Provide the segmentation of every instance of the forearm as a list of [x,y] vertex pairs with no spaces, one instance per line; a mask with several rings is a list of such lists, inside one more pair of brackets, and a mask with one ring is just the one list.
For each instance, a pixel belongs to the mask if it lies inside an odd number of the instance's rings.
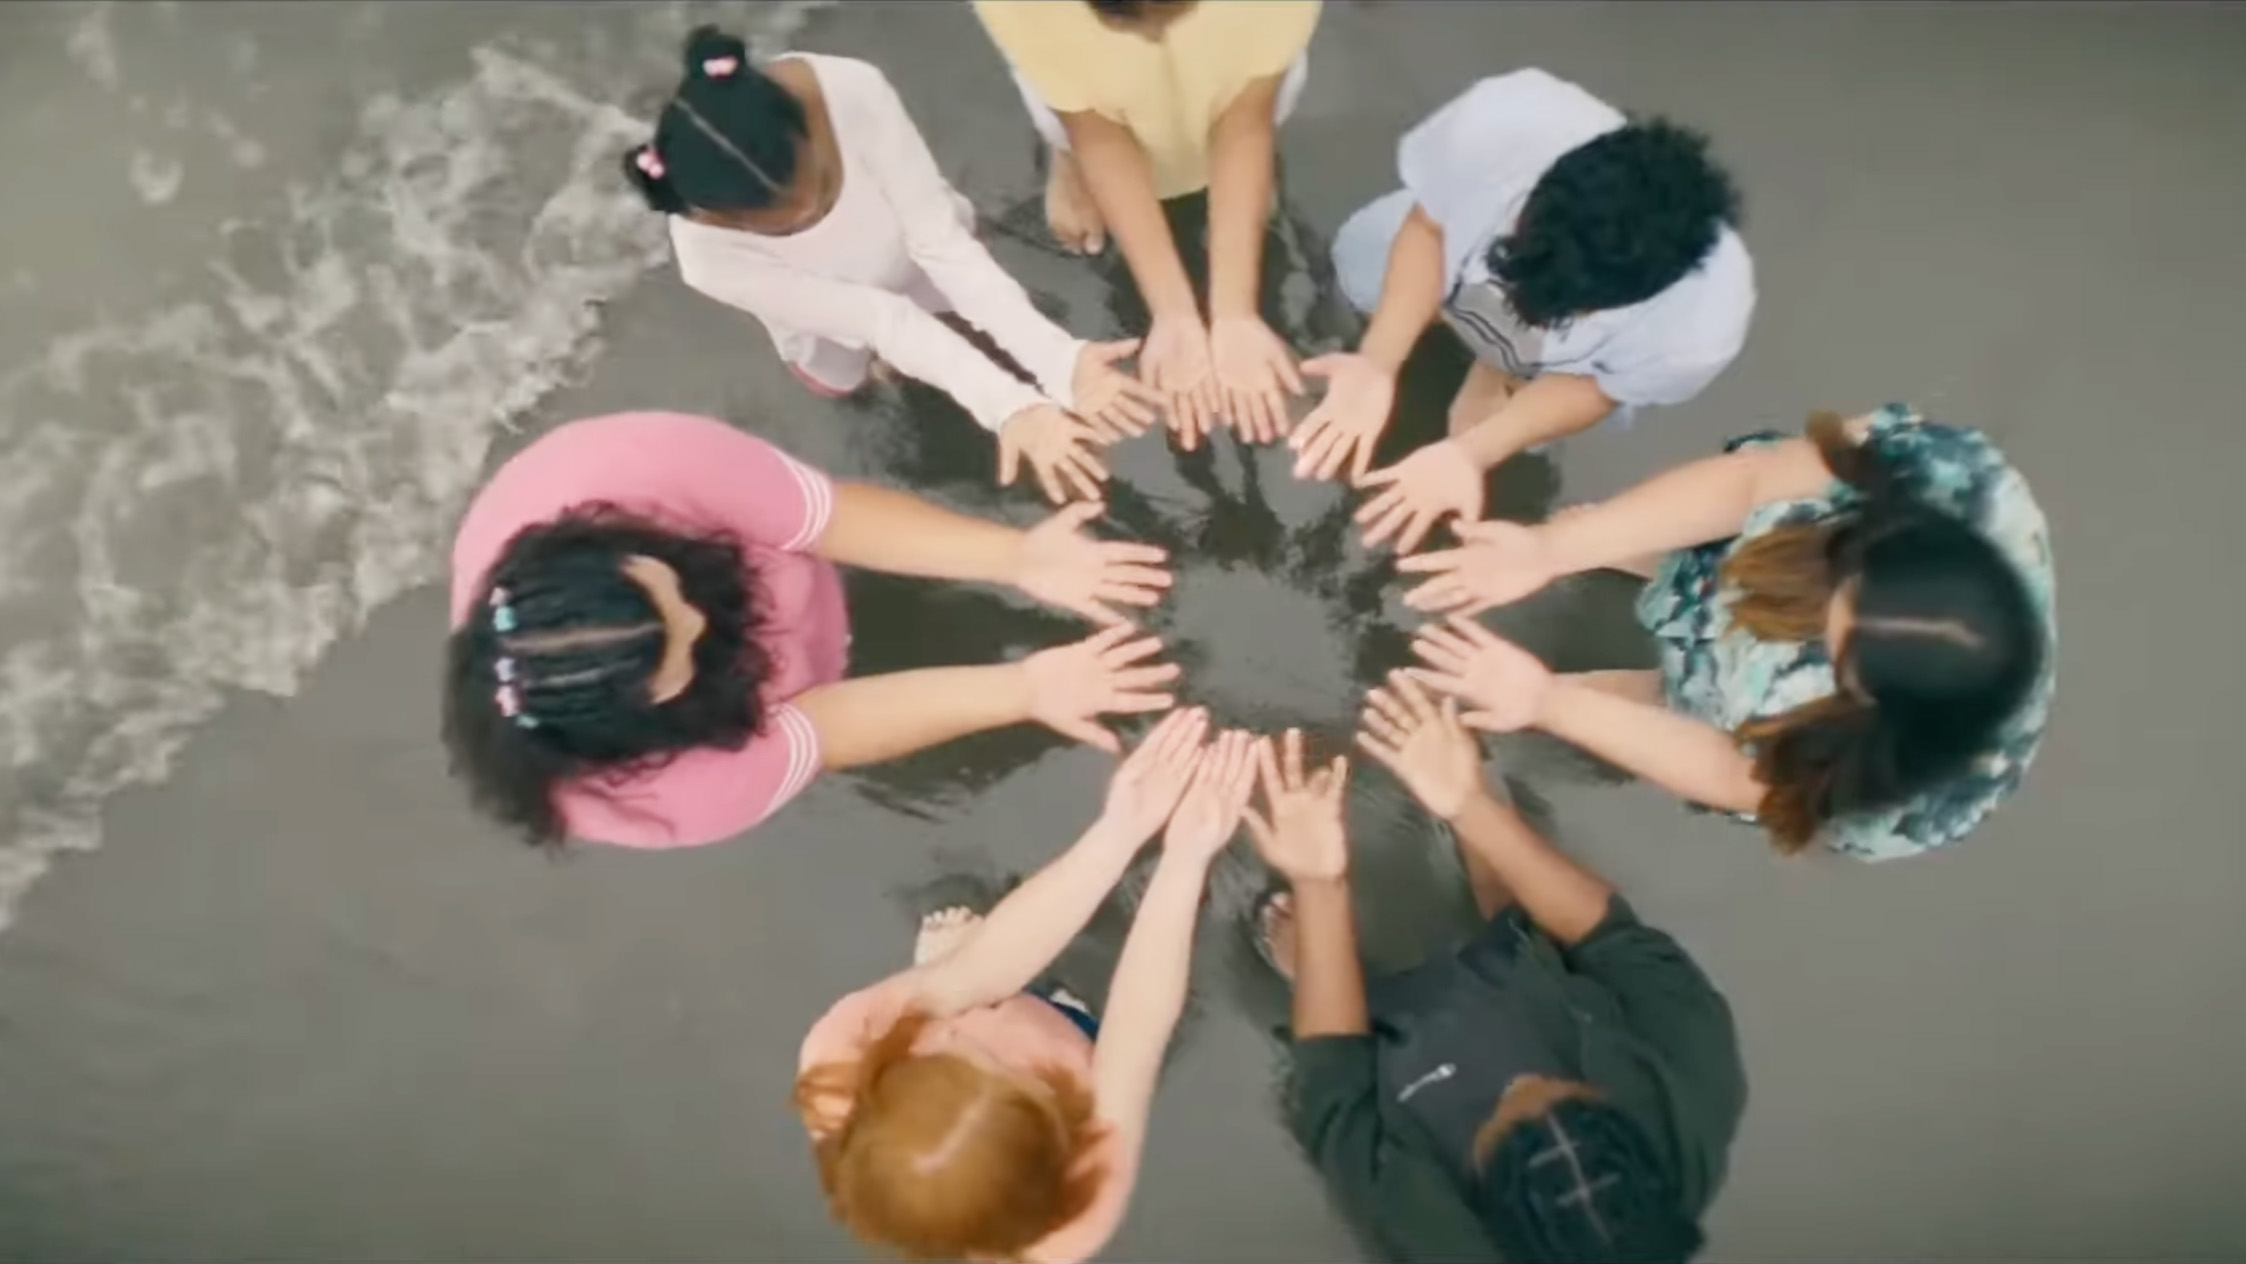
[[1441,228],[1416,205],[1406,218],[1391,247],[1380,294],[1358,351],[1394,375],[1400,369],[1419,339],[1440,312],[1445,290],[1443,240]]
[[1789,441],[1770,449],[1742,451],[1701,459],[1664,471],[1603,502],[1540,527],[1550,557],[1562,573],[1573,573],[1736,536],[1754,509],[1766,500],[1816,495],[1831,477],[1814,448],[1804,441]]
[[1531,829],[1511,807],[1478,790],[1451,821],[1461,846],[1480,858],[1500,879],[1536,925],[1564,945],[1576,944],[1602,921],[1613,891],[1606,882],[1584,869]]
[[1209,195],[1209,309],[1211,317],[1259,315],[1259,289],[1262,248],[1271,210],[1275,171],[1275,77],[1246,90],[1220,117],[1212,129],[1212,168]]
[[1152,316],[1192,314],[1198,319],[1198,305],[1153,184],[1150,164],[1141,146],[1125,127],[1087,111],[1062,117],[1087,188],[1113,234]]
[[1292,892],[1295,914],[1296,952],[1293,1004],[1293,1032],[1297,1041],[1324,1036],[1363,1035],[1369,1028],[1364,981],[1358,950],[1351,887],[1346,877],[1334,880],[1296,883]]
[[1095,823],[1078,841],[999,902],[972,934],[952,955],[925,970],[920,989],[930,1011],[942,1015],[994,1002],[1024,990],[1078,934],[1118,882],[1145,839],[1120,832],[1103,821]]
[[970,734],[1023,722],[1031,718],[1028,678],[1019,663],[930,668],[848,679],[817,687],[790,700],[810,720],[818,734],[823,769],[836,770],[889,761]]
[[1195,928],[1207,866],[1163,856],[1141,900],[1112,979],[1095,1053],[1095,1077],[1103,1114],[1128,1116],[1143,1111],[1185,1002]]
[[1754,775],[1753,762],[1728,733],[1663,706],[1639,702],[1562,677],[1554,679],[1538,721],[1546,731],[1679,796],[1719,809],[1752,813],[1759,805],[1765,790]]
[[1459,442],[1481,468],[1490,469],[1522,451],[1590,428],[1611,412],[1615,404],[1590,377],[1572,374],[1547,374],[1537,377],[1506,399],[1497,411],[1459,436]]
[[1026,536],[1012,526],[959,514],[905,492],[858,482],[837,482],[831,522],[811,550],[829,561],[894,574],[972,582],[1012,583]]

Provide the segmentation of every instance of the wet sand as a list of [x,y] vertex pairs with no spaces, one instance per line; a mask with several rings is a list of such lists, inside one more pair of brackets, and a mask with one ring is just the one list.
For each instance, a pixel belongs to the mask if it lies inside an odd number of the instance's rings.
[[[1274,303],[1307,346],[1347,332],[1315,290],[1322,244],[1355,205],[1391,186],[1396,135],[1477,76],[1529,63],[1708,129],[1744,184],[1762,304],[1743,358],[1700,400],[1501,472],[1498,511],[1519,517],[1606,492],[1740,432],[1897,398],[1992,432],[2031,479],[2053,523],[2061,579],[2061,682],[2050,739],[2022,794],[1953,853],[1890,866],[1773,858],[1754,836],[1532,748],[1511,767],[1550,799],[1559,835],[1695,951],[1739,1011],[1753,1095],[1707,1259],[2234,1258],[2246,1253],[2246,1103],[2223,1089],[2246,1049],[2238,787],[2224,742],[2242,695],[2230,641],[2241,610],[2219,522],[2246,451],[2223,376],[2246,259],[2231,245],[2246,199],[2236,148],[2246,22],[2211,6],[1356,5],[1329,4],[1300,112],[1284,136],[1289,227],[1273,245]],[[284,700],[240,693],[188,746],[167,783],[112,799],[102,849],[66,860],[25,899],[0,948],[0,1255],[10,1259],[811,1260],[864,1255],[826,1220],[787,1099],[797,1039],[828,1002],[901,964],[925,884],[947,872],[1027,872],[1094,812],[1107,760],[1030,733],[996,734],[861,776],[828,778],[750,839],[676,854],[532,855],[468,814],[435,742],[442,594],[424,585],[382,608]],[[1180,550],[1179,598],[1154,622],[1176,640],[1195,698],[1235,723],[1343,725],[1360,681],[1397,661],[1388,571],[1331,526],[1339,492],[1294,484],[1275,455],[1179,462],[1149,439],[1121,454],[1113,529]],[[1233,920],[1258,881],[1244,858],[1223,872],[1198,961],[1195,1009],[1156,1107],[1150,1159],[1113,1259],[1302,1260],[1354,1254],[1273,1114],[1274,1061]],[[1033,521],[1035,494],[989,488],[990,456],[961,415],[915,390],[835,406],[805,398],[749,323],[656,274],[602,310],[600,356],[522,427],[640,406],[727,416],[839,474],[915,486],[959,507]],[[1018,275],[1080,332],[1122,333],[1132,309],[1116,275],[1034,248],[1032,145],[1011,87],[963,6],[856,4],[815,17],[799,45],[881,62]],[[1071,625],[998,596],[871,581],[852,588],[865,665],[971,659],[1073,636]],[[1400,961],[1453,927],[1461,899],[1450,864],[1382,776],[1365,772],[1354,805],[1374,953]],[[1611,585],[1586,584],[1505,616],[1506,626],[1570,666],[1617,665],[1637,653]],[[1446,361],[1421,362],[1402,426],[1439,425]],[[1098,941],[1070,963],[1097,983]]]

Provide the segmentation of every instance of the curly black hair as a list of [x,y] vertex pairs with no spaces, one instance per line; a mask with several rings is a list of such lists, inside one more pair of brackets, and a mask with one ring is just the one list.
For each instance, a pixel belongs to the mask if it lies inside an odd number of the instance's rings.
[[[483,582],[478,601],[448,641],[442,732],[454,774],[466,780],[474,803],[539,846],[559,846],[566,833],[555,792],[596,778],[636,776],[694,748],[741,749],[762,727],[760,689],[772,666],[758,639],[759,595],[740,544],[727,535],[686,535],[605,504],[589,504],[520,531],[508,541]],[[693,679],[678,697],[655,702],[652,680],[664,658],[669,632],[653,597],[626,568],[636,557],[657,560],[677,574],[680,595],[707,619],[706,628],[693,647]]]
[[1528,197],[1513,231],[1491,244],[1487,261],[1518,318],[1532,327],[1551,328],[1572,318],[1642,302],[1669,288],[1701,263],[1715,247],[1724,228],[1740,222],[1740,195],[1727,173],[1712,160],[1703,134],[1661,119],[1634,122],[1568,151],[1542,175]]

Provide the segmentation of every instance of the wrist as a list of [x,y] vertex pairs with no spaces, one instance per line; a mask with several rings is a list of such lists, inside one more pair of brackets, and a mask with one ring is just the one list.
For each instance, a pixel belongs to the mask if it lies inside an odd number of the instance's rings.
[[1287,874],[1289,887],[1297,899],[1308,897],[1313,899],[1347,894],[1350,887],[1350,874],[1346,867],[1337,873],[1312,875],[1304,874]]
[[992,670],[997,673],[991,684],[994,697],[1000,704],[1004,713],[1017,722],[1032,721],[1036,716],[1036,680],[1028,658],[1014,662],[994,665]]
[[1466,460],[1478,469],[1487,471],[1514,455],[1519,445],[1494,416],[1444,440],[1458,450]]

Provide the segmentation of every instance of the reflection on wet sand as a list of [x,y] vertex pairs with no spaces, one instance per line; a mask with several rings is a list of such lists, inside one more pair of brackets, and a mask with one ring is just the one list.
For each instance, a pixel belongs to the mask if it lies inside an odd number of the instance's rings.
[[[1366,553],[1350,517],[1363,499],[1344,485],[1295,481],[1287,449],[1243,447],[1227,433],[1188,453],[1151,434],[1112,449],[1108,507],[1098,533],[1167,548],[1177,582],[1169,600],[1142,618],[1184,670],[1180,699],[1210,707],[1219,724],[1269,732],[1301,726],[1324,756],[1349,751],[1363,692],[1409,660],[1409,633],[1419,617],[1404,608],[1391,552]],[[1359,916],[1366,956],[1377,969],[1405,965],[1463,935],[1475,916],[1448,839],[1386,774],[1359,761],[1352,782],[1350,816],[1361,892],[1372,894]],[[1082,623],[992,592],[856,573],[849,578],[854,674],[1010,658],[1083,635]],[[994,448],[962,411],[938,392],[908,382],[853,408],[871,414],[850,443],[869,472],[970,511],[1029,518],[1036,491],[994,486]],[[939,820],[995,784],[1034,769],[1065,741],[1035,726],[1016,726],[848,775],[857,793],[907,816]],[[1617,576],[1583,576],[1489,617],[1491,623],[1562,670],[1649,665],[1651,653],[1629,612],[1634,587]],[[1266,240],[1264,311],[1303,355],[1351,342],[1359,322],[1337,295],[1323,244],[1283,208]],[[1442,435],[1450,401],[1471,362],[1468,351],[1439,325],[1415,349],[1399,379],[1397,412],[1375,455],[1382,466]],[[1227,945],[1218,974],[1235,977],[1260,1013],[1270,1000],[1242,926],[1270,878],[1245,846],[1230,851],[1210,878],[1210,923]],[[1145,869],[1144,862],[1054,972],[1072,991],[1101,1002]],[[1530,781],[1613,777],[1610,772],[1544,738],[1502,736],[1485,744],[1526,802],[1537,804]],[[1535,522],[1551,510],[1559,479],[1549,458],[1530,453],[1492,470],[1486,497],[1492,515]],[[950,877],[904,897],[922,910],[963,898],[992,901],[1014,877],[953,856]],[[1149,318],[1114,253],[1070,265],[1099,271],[1113,328],[1142,330]],[[1205,262],[1205,199],[1185,198],[1168,208],[1197,290]],[[1032,205],[986,221],[985,232],[1052,251]],[[1063,300],[1039,293],[1039,305],[1061,312]],[[1127,741],[1146,725],[1123,725]]]

